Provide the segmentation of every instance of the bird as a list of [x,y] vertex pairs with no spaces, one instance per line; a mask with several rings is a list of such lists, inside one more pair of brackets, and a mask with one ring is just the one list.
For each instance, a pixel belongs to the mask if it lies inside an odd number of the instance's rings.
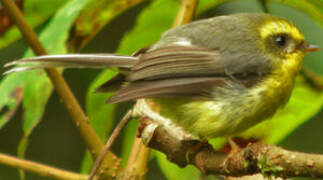
[[170,119],[176,125],[193,135],[206,140],[218,137],[232,137],[273,116],[277,110],[285,105],[289,99],[294,86],[295,78],[302,66],[304,57],[307,52],[318,51],[318,47],[307,43],[303,34],[292,22],[269,14],[261,13],[239,13],[198,20],[173,28],[165,32],[157,42],[149,47],[138,50],[133,56],[110,54],[85,54],[49,55],[17,60],[7,64],[6,67],[12,67],[8,73],[44,68],[60,67],[69,68],[109,68],[116,67],[120,69],[119,74],[99,87],[97,92],[109,92],[114,91],[114,95],[108,99],[106,103],[117,103],[145,99],[159,108],[159,114]]

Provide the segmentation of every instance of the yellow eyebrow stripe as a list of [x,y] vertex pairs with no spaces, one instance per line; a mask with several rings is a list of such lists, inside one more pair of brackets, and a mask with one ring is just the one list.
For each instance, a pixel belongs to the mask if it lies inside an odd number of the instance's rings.
[[297,27],[285,21],[281,20],[275,21],[270,21],[261,26],[260,25],[259,31],[261,38],[264,39],[271,35],[276,34],[280,34],[284,33],[288,34],[297,40],[304,40],[304,37]]

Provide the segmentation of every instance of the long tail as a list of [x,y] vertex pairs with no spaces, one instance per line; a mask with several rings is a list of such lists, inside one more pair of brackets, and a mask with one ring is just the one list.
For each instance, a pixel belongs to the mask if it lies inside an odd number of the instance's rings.
[[130,68],[137,62],[138,58],[130,56],[123,56],[112,54],[103,54],[99,55],[89,54],[72,54],[68,55],[51,55],[28,58],[17,60],[4,65],[6,67],[10,67],[14,65],[18,65],[9,70],[4,73],[6,74],[16,72],[24,71],[41,68],[51,68],[55,67],[74,68],[106,68],[115,67],[126,68]]

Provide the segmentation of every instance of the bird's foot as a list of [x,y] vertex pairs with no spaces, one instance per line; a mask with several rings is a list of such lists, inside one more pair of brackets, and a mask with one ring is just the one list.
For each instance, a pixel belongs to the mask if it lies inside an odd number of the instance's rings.
[[235,155],[236,154],[240,152],[242,148],[232,139],[231,138],[227,138],[227,141],[230,147],[230,150],[228,154],[223,162],[222,167],[227,170],[228,165],[229,167],[229,162],[232,160]]
[[238,153],[249,144],[252,143],[257,142],[257,140],[255,139],[250,139],[246,140],[239,138],[227,138],[228,146],[226,146],[221,150],[228,153],[227,157],[226,158],[223,163],[223,166],[226,170],[226,168],[229,164],[229,163],[236,154]]
[[208,147],[212,146],[206,141],[190,140],[189,141],[185,141],[181,142],[184,143],[188,145],[189,146],[188,150],[185,155],[186,160],[189,164],[191,162],[195,154],[199,152],[202,148]]

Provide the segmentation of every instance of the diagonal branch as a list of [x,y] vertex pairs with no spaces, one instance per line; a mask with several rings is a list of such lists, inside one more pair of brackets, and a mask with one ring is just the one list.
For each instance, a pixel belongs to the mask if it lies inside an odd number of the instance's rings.
[[[65,106],[71,116],[79,131],[87,147],[91,153],[93,157],[97,157],[104,146],[99,137],[90,125],[87,118],[85,114],[82,110],[74,95],[67,84],[64,79],[56,69],[51,68],[46,70],[47,74],[51,80],[56,90],[62,99]],[[25,20],[22,13],[16,6],[12,0],[1,0],[2,3],[10,18],[15,22],[19,29],[26,39],[31,47],[35,54],[40,55],[46,55],[47,52],[38,39],[36,34],[33,30],[28,24]],[[114,156],[111,152],[110,156]]]

